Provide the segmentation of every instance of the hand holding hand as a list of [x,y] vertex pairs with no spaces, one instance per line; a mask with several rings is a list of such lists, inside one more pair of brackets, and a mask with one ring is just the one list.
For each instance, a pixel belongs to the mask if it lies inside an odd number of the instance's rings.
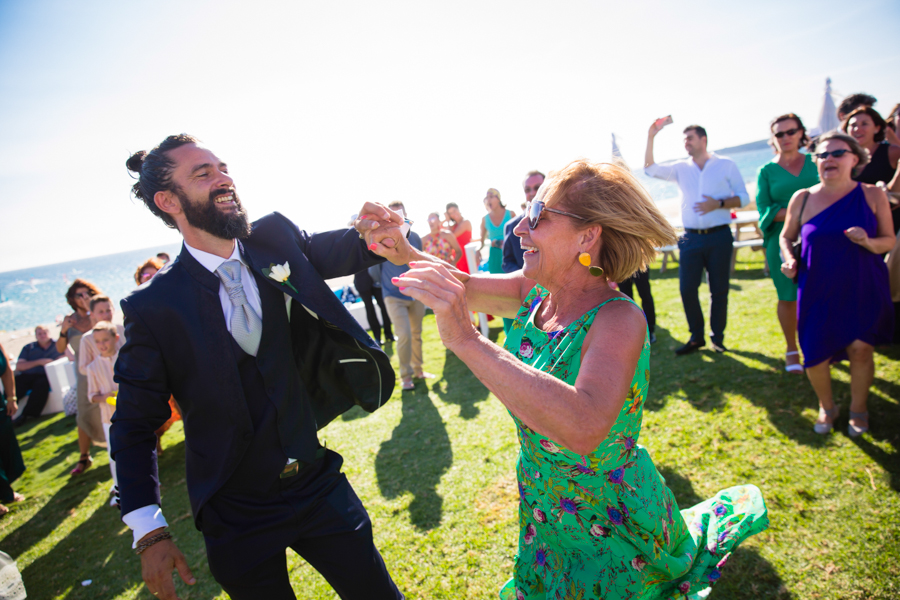
[[706,199],[702,202],[695,204],[694,207],[695,212],[701,215],[704,215],[709,213],[716,209],[720,208],[719,200],[713,198],[709,196],[704,195],[703,198]]
[[[171,539],[165,539],[149,547],[140,555],[142,567],[142,577],[149,591],[161,600],[179,600],[175,590],[172,571],[176,569],[184,582],[189,585],[194,585],[196,582],[183,554]],[[147,534],[144,539],[162,532],[162,527]]]
[[459,345],[479,335],[471,321],[467,307],[465,286],[455,274],[443,264],[420,261],[410,263],[411,269],[392,280],[405,294],[424,303],[434,311],[440,336],[446,347],[452,350]]
[[796,276],[797,272],[797,262],[794,258],[790,258],[781,264],[781,269],[782,273],[787,277],[791,279]]
[[387,259],[394,264],[405,265],[416,256],[400,226],[404,224],[405,220],[400,214],[380,204],[367,202],[360,211],[359,217],[354,223],[354,227],[364,239],[370,251]]
[[853,242],[859,245],[866,246],[866,242],[870,239],[869,238],[865,230],[858,226],[854,226],[849,228],[844,231],[845,235]]

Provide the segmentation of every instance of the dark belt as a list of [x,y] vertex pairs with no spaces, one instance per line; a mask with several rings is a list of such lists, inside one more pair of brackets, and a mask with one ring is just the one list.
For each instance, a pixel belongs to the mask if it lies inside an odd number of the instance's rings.
[[[298,460],[286,465],[279,476],[281,478],[288,478],[296,475],[311,465]],[[316,451],[315,460],[317,461],[323,458],[326,453],[326,447],[321,447]]]
[[715,232],[730,227],[729,225],[725,224],[724,225],[716,226],[711,228],[703,229],[697,229],[685,228],[685,231],[689,233],[702,234],[707,234]]

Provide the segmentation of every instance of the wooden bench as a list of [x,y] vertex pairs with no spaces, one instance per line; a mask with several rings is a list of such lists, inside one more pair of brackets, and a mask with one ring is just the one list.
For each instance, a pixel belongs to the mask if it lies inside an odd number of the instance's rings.
[[679,262],[675,253],[678,249],[677,245],[670,245],[655,249],[660,253],[663,253],[662,263],[660,272],[663,273],[666,271],[668,260],[670,259],[675,262]]
[[[763,239],[759,238],[754,239],[737,241],[733,241],[733,251],[731,265],[731,272],[733,273],[736,268],[736,263],[737,251],[742,248],[751,248],[755,251],[764,250],[763,245]],[[768,263],[764,260],[764,273],[767,277],[769,274]]]

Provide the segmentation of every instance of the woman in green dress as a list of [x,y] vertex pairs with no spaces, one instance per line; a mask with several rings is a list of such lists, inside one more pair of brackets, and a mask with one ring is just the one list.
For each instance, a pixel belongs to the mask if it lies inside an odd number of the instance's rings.
[[[485,274],[467,275],[443,263],[416,260],[397,282],[411,296],[433,307],[442,340],[508,409],[518,428],[519,540],[514,576],[499,592],[503,600],[650,598],[687,598],[705,594],[720,576],[720,569],[737,543],[767,526],[766,510],[758,489],[751,485],[733,487],[690,509],[681,511],[644,447],[638,445],[644,402],[648,393],[650,344],[644,315],[632,300],[608,287],[608,281],[622,281],[654,259],[656,247],[675,243],[674,231],[630,172],[617,166],[581,160],[550,176],[515,230],[525,251],[523,271],[498,277]],[[516,317],[504,350],[480,335],[468,319],[469,309]]]
[[788,203],[795,192],[815,185],[819,180],[816,166],[811,156],[800,151],[809,141],[804,127],[799,117],[792,112],[775,118],[770,125],[771,138],[770,142],[776,152],[776,158],[760,168],[758,174],[756,204],[760,214],[760,228],[763,234],[766,259],[778,298],[777,314],[786,342],[785,371],[798,373],[803,372],[797,344],[797,285],[781,272],[782,259],[779,247],[779,240],[784,224]]

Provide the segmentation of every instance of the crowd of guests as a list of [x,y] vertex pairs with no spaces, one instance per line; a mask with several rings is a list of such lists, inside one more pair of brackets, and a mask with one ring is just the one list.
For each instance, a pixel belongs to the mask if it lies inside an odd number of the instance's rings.
[[[785,340],[784,371],[808,375],[822,408],[814,429],[822,434],[830,431],[837,414],[830,392],[829,363],[849,355],[854,378],[849,433],[855,436],[868,429],[866,399],[873,375],[873,347],[898,340],[893,323],[900,315],[900,256],[893,262],[895,299],[892,307],[884,255],[892,249],[900,221],[897,202],[888,196],[900,192],[900,138],[900,104],[894,107],[886,121],[874,108],[875,98],[864,93],[847,96],[837,109],[842,128],[811,140],[800,117],[790,112],[772,119],[769,134],[775,157],[758,172],[756,200],[767,266],[777,294],[776,315]],[[664,165],[656,164],[653,154],[654,137],[672,120],[661,117],[650,126],[644,168],[646,175],[677,183],[681,193],[681,223],[685,232],[679,237],[679,288],[691,338],[674,350],[676,355],[687,355],[706,346],[706,326],[698,290],[705,272],[708,280],[710,345],[715,352],[724,352],[733,247],[732,211],[747,207],[751,199],[735,162],[708,150],[708,135],[704,127],[692,124],[683,130],[686,159]],[[819,205],[821,187],[845,191],[834,203],[848,195],[850,187],[867,198],[868,212],[840,222],[843,239],[852,246],[828,245],[835,254],[826,264],[843,264],[848,252],[863,252],[859,259],[872,264],[864,269],[856,264],[845,272],[861,279],[858,286],[825,285],[817,290],[818,260],[793,268],[786,243],[799,237],[802,225],[809,231],[802,256],[810,257],[815,244],[816,214],[827,208]],[[486,190],[476,262],[481,262],[481,251],[488,246],[486,273],[513,273],[524,268],[521,237],[514,232],[546,179],[541,171],[529,171],[523,182],[524,199],[521,215],[507,207],[496,188]],[[407,268],[392,266],[382,272],[381,286],[392,299],[382,313],[388,329],[398,319],[405,325],[397,330],[404,351],[400,352],[402,387],[410,390],[421,373],[421,307],[390,282]],[[464,248],[472,240],[472,225],[451,202],[441,222],[437,213],[428,215],[429,232],[424,238],[412,237],[416,246],[467,273],[472,272]],[[655,342],[656,315],[648,268],[610,284],[632,298],[636,287],[646,319],[651,344]],[[787,227],[791,199],[807,189],[812,200],[808,210],[795,216],[794,227]],[[378,319],[369,301],[366,314],[380,343]],[[830,187],[841,161],[857,163],[841,170],[841,186]],[[834,318],[847,312],[860,316],[861,324]],[[836,154],[821,149],[827,143],[847,150]],[[504,316],[504,329],[508,335],[513,320]],[[817,289],[800,301],[803,289]]]
[[[734,547],[769,524],[760,491],[750,484],[728,488],[696,506],[680,511],[645,449],[637,445],[648,387],[650,346],[655,340],[655,314],[648,268],[660,247],[679,244],[679,286],[690,338],[674,352],[684,356],[706,347],[706,324],[698,291],[705,270],[710,290],[709,340],[712,351],[724,354],[733,245],[732,211],[749,206],[750,198],[735,162],[708,150],[708,132],[698,124],[683,129],[686,160],[660,165],[654,159],[654,139],[672,119],[660,118],[649,127],[644,168],[646,175],[675,182],[681,191],[681,233],[680,237],[630,171],[622,165],[577,160],[547,177],[537,170],[526,173],[521,215],[506,207],[497,188],[485,193],[479,251],[489,247],[482,275],[467,259],[465,249],[474,229],[455,203],[428,217],[428,234],[404,233],[414,259],[405,264],[383,263],[354,276],[377,344],[396,344],[402,390],[435,376],[424,370],[422,328],[426,304],[435,312],[440,339],[510,411],[519,432],[519,545],[513,576],[500,593],[505,600],[590,592],[607,598],[649,594],[704,594]],[[848,433],[856,437],[868,430],[867,396],[874,377],[874,348],[893,339],[895,314],[885,254],[896,254],[897,209],[890,199],[900,188],[897,108],[884,120],[874,108],[874,98],[856,94],[841,104],[842,127],[811,140],[800,118],[791,112],[772,119],[769,134],[775,157],[759,170],[757,198],[764,249],[777,297],[776,313],[785,340],[785,371],[807,374],[821,406],[814,431],[831,432],[840,411],[831,393],[830,364],[849,358],[851,381]],[[25,469],[12,427],[40,415],[50,390],[42,366],[70,352],[77,366],[77,424],[80,458],[71,473],[76,477],[92,466],[91,444],[107,445],[118,389],[112,371],[125,338],[123,328],[114,324],[113,302],[91,283],[78,278],[65,294],[73,312],[63,320],[57,341],[43,327],[36,330],[37,341],[22,350],[14,379],[1,351],[5,410],[0,427],[0,502],[22,500],[10,485]],[[502,316],[507,333],[503,349],[473,333],[472,311]],[[147,259],[135,271],[135,284],[144,286],[166,263],[168,256]],[[17,393],[29,390],[29,406],[15,422]],[[696,543],[706,527],[723,532],[709,545]],[[561,478],[577,481],[577,495],[552,484]],[[115,460],[110,456],[112,504],[117,505]],[[172,418],[156,432],[160,437],[179,413],[176,399],[170,398]],[[405,218],[403,202],[392,202],[388,208]],[[642,297],[642,311],[630,296],[635,286]]]
[[[110,506],[118,506],[115,462],[109,450],[109,431],[118,387],[113,378],[113,369],[120,349],[125,341],[124,326],[113,323],[115,311],[113,301],[92,282],[79,278],[70,285],[65,294],[66,300],[73,312],[62,319],[58,338],[54,340],[47,327],[40,325],[35,328],[35,341],[24,345],[14,366],[15,374],[7,362],[5,351],[0,346],[0,372],[5,392],[2,396],[2,420],[0,424],[0,502],[20,501],[25,498],[12,490],[11,483],[23,473],[25,468],[13,429],[41,416],[52,390],[44,366],[67,355],[76,365],[76,382],[72,389],[76,397],[76,427],[80,457],[69,474],[79,476],[93,465],[92,445],[107,448],[112,479]],[[138,266],[134,281],[138,286],[150,280],[170,259],[168,253],[160,253]],[[173,416],[157,433],[159,438],[179,417],[178,405],[171,399]],[[12,418],[18,411],[18,395],[28,399],[17,418]],[[0,515],[7,513],[8,508],[0,504]],[[158,453],[163,451],[158,441]]]

